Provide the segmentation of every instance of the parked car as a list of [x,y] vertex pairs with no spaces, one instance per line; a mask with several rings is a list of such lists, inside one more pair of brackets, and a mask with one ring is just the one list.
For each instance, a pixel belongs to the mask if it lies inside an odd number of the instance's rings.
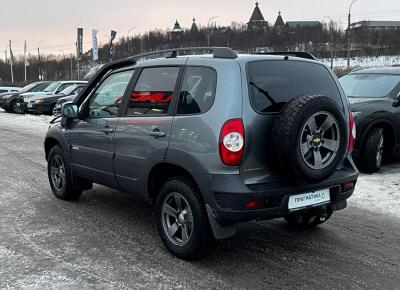
[[62,106],[64,103],[73,102],[80,92],[84,89],[85,85],[75,85],[77,86],[72,86],[68,88],[59,94],[61,94],[65,96],[60,98],[59,98],[56,103],[55,109],[53,111],[53,115],[56,116],[60,116],[62,112]]
[[379,170],[385,157],[390,158],[394,152],[400,150],[400,68],[395,68],[382,68],[361,70],[348,74],[340,79],[343,88],[349,99],[355,119],[357,128],[357,135],[356,148],[354,153],[355,159],[360,169],[366,172],[374,172]]
[[31,112],[39,114],[46,114],[53,115],[57,113],[57,110],[56,105],[58,100],[63,97],[68,96],[74,97],[75,96],[79,93],[86,84],[88,82],[84,82],[84,83],[75,84],[68,87],[60,92],[56,94],[40,97],[33,101],[32,105],[28,110]]
[[[44,91],[40,92],[29,93],[21,94],[19,101],[18,101],[24,110],[25,112],[40,113],[40,112],[33,108],[33,105],[37,99],[44,98],[46,97],[55,95],[59,93],[65,89],[73,85],[82,84],[86,84],[86,81],[57,81],[48,86]],[[52,110],[54,108],[50,108],[52,112]]]
[[0,94],[7,93],[12,93],[20,91],[22,89],[19,87],[1,87],[0,85]]
[[[64,104],[62,117],[54,120],[45,138],[45,154],[48,164],[48,175],[51,188],[56,197],[65,200],[74,200],[97,183],[129,193],[148,201],[154,208],[161,240],[170,252],[182,259],[194,259],[203,255],[215,239],[224,239],[235,234],[236,224],[253,220],[265,220],[283,217],[293,227],[312,228],[328,220],[333,212],[346,208],[348,199],[352,194],[359,174],[350,156],[354,145],[355,127],[349,104],[337,78],[328,67],[317,61],[285,55],[238,55],[230,48],[204,48],[213,51],[212,55],[176,57],[178,53],[186,49],[166,50],[155,55],[165,54],[166,58],[137,61],[135,57],[110,63],[104,66],[89,83],[73,103]],[[111,94],[109,88],[116,84],[116,88]]]
[[51,83],[49,82],[36,82],[28,85],[19,90],[20,91],[9,93],[5,93],[0,95],[0,107],[4,109],[6,112],[13,113],[22,113],[23,111],[20,106],[18,102],[18,99],[21,94],[29,92],[31,93],[34,92],[42,91]]

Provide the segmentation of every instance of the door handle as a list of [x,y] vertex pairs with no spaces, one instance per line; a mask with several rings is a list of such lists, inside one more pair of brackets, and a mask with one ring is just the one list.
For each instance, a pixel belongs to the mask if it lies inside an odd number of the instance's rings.
[[154,129],[153,131],[149,132],[149,135],[153,137],[165,137],[166,135],[166,133],[164,132],[162,132],[158,129]]
[[106,126],[102,129],[102,133],[103,132],[106,134],[110,134],[114,132],[114,129],[108,126]]

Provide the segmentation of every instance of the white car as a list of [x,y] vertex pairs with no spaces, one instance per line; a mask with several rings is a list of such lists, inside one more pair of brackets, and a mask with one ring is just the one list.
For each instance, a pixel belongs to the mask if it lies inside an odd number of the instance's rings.
[[0,87],[0,94],[7,93],[19,92],[21,88],[19,87]]
[[85,84],[88,82],[84,81],[57,81],[48,86],[44,91],[40,92],[27,93],[21,94],[22,99],[23,97],[24,102],[22,105],[25,111],[29,111],[35,101],[36,100],[40,98],[47,97],[53,95],[55,95],[59,93],[65,89],[73,85],[81,84]]

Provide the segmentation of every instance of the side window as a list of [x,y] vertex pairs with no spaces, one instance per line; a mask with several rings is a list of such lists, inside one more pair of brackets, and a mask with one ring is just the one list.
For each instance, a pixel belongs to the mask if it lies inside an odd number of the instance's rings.
[[118,110],[120,105],[123,101],[125,92],[128,85],[133,75],[134,70],[129,70],[131,71],[126,71],[112,74],[99,86],[92,96],[89,103],[89,115],[92,117],[107,117],[114,116],[118,115]]
[[0,94],[1,93],[9,92],[7,90],[0,90]]
[[208,111],[213,104],[215,97],[217,77],[216,73],[213,69],[205,67],[188,67],[185,74],[181,90],[177,114],[195,114],[204,113]]
[[155,68],[144,68],[130,97],[129,105],[127,115],[129,116],[154,115],[167,114],[168,111],[173,98],[173,94],[179,71],[179,67],[157,67]]

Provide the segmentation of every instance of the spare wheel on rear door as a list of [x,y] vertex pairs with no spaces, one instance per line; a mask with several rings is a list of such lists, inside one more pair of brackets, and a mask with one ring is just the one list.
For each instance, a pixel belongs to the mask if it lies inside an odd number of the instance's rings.
[[286,174],[299,180],[308,181],[319,181],[325,179],[334,173],[346,153],[347,149],[346,123],[342,111],[337,103],[330,98],[323,96],[302,96],[287,103],[282,109],[273,126],[272,133],[272,146],[279,166]]

